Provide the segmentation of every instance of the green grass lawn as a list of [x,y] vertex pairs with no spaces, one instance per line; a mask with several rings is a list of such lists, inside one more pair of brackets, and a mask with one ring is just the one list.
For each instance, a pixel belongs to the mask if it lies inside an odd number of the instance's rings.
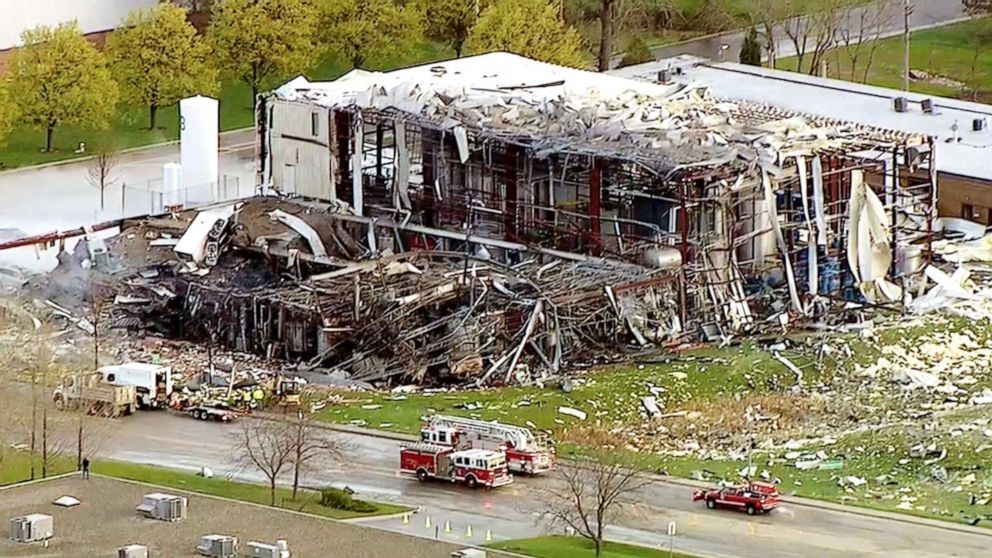
[[[188,473],[165,468],[110,461],[101,461],[93,464],[92,469],[93,473],[210,495],[259,504],[268,505],[270,500],[269,489],[266,485],[233,481],[219,478],[206,478]],[[405,507],[389,504],[373,502],[377,510],[371,513],[360,513],[329,508],[319,504],[320,495],[316,492],[309,490],[301,490],[296,500],[292,500],[292,490],[279,486],[276,493],[276,502],[278,507],[336,519],[345,519],[399,513],[410,510]]]
[[[535,538],[504,541],[488,545],[490,548],[527,555],[536,558],[595,558],[595,552],[593,542],[577,537],[549,536]],[[607,541],[600,558],[693,558],[689,555],[678,553],[669,554],[668,550],[655,549]]]
[[[0,486],[25,481],[31,479],[31,458],[29,452],[6,450],[0,465]],[[49,476],[58,475],[75,470],[75,461],[74,457],[55,458],[48,472]],[[40,480],[42,473],[42,467],[40,455],[34,459],[35,473],[35,478]]]
[[[992,90],[992,48],[982,48],[979,54],[974,78],[972,72],[974,50],[970,41],[969,30],[979,24],[974,21],[914,32],[911,39],[911,68],[963,82],[973,89],[989,94]],[[903,89],[903,44],[900,36],[880,41],[867,81],[869,84],[896,89]],[[853,75],[850,58],[845,46],[832,50],[828,57],[830,77],[859,82],[865,81],[863,73],[867,54],[863,54]],[[918,93],[949,97],[971,98],[969,93],[959,88],[935,83],[911,80],[910,89]],[[795,57],[778,61],[778,68],[795,71],[797,62]],[[867,46],[863,46],[861,52],[867,52]]]
[[[159,108],[156,130],[148,130],[148,108],[122,105],[106,130],[98,131],[71,126],[58,127],[55,131],[54,138],[55,152],[44,153],[45,131],[22,126],[15,128],[7,138],[6,145],[0,148],[0,169],[47,163],[81,157],[73,152],[80,142],[85,142],[89,149],[102,142],[110,142],[119,149],[139,147],[178,139],[178,105]],[[251,127],[254,123],[250,88],[240,82],[228,82],[222,85],[220,96],[220,121],[221,131]],[[385,70],[453,57],[453,53],[441,45],[431,42],[423,42],[402,57],[371,69]],[[306,74],[311,80],[333,80],[348,70],[347,66],[333,57],[325,57],[318,65]],[[287,79],[273,80],[270,86],[275,86]]]

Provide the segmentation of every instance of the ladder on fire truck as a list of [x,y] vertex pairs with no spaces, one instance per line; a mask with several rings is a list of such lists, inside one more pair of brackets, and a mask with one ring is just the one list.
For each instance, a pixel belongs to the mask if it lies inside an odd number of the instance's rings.
[[431,427],[444,427],[457,429],[493,441],[509,442],[515,450],[522,450],[533,449],[538,445],[534,435],[529,429],[517,426],[453,416],[435,415],[428,422]]

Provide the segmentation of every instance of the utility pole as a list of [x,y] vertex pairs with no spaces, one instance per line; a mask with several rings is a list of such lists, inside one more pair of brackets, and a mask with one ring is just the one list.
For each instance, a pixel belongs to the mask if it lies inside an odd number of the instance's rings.
[[910,74],[910,16],[912,12],[911,0],[904,0],[904,31],[903,29],[904,55],[903,66],[904,72],[903,79],[904,77],[903,90],[909,92]]

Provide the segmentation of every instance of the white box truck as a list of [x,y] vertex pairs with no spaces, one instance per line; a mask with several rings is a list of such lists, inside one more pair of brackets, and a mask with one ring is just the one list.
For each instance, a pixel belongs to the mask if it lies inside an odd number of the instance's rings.
[[142,408],[153,408],[166,407],[173,391],[172,370],[170,366],[132,362],[124,364],[105,366],[97,370],[103,375],[105,382],[116,385],[129,385],[136,387],[138,405]]

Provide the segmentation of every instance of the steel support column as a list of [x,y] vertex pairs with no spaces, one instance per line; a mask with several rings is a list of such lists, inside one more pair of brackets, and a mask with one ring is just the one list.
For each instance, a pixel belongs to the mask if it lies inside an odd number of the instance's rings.
[[588,249],[590,254],[598,256],[601,251],[601,222],[602,200],[602,184],[603,172],[602,163],[599,158],[593,158],[589,180],[589,199],[588,206],[589,228],[590,226]]

